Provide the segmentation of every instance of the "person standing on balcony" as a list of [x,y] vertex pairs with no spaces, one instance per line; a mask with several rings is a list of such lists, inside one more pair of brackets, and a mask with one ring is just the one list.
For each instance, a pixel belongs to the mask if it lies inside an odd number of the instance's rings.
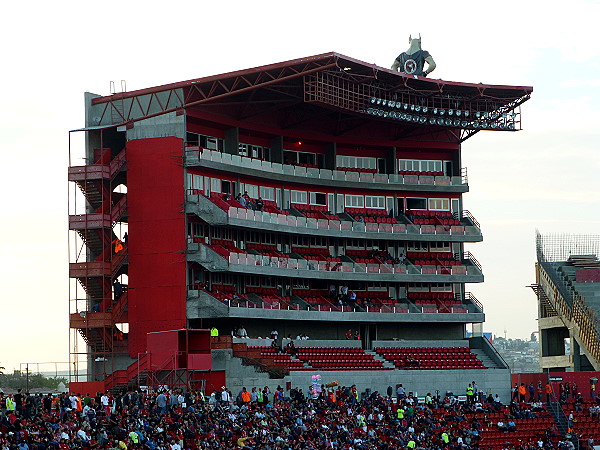
[[546,402],[549,404],[551,400],[552,388],[549,382],[545,384]]
[[278,331],[274,328],[271,332],[271,339],[275,340],[276,341],[278,337]]
[[210,336],[213,337],[217,337],[219,336],[219,332],[217,328],[214,325],[210,330]]

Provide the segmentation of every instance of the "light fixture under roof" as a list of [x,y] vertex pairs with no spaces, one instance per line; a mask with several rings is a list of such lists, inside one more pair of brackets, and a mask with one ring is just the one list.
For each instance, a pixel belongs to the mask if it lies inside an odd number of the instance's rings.
[[448,118],[447,120],[446,118],[445,124],[448,126],[452,125],[452,120]]
[[427,119],[425,117],[421,116],[419,119],[419,122],[423,124],[425,123]]
[[448,115],[451,116],[453,115],[453,110],[451,109],[448,110]]
[[462,113],[461,110],[456,110],[456,116],[460,117]]
[[415,111],[418,112],[422,111],[421,110],[421,107],[418,105],[415,106]]
[[390,100],[388,103],[388,106],[392,108],[395,107],[395,101]]
[[403,106],[405,110],[408,110],[409,106],[409,105],[405,103]]
[[382,105],[385,106],[387,105],[387,100],[385,99],[382,100]]
[[445,110],[444,109],[440,109],[439,112],[439,114],[443,116],[445,114]]
[[371,97],[370,99],[370,103],[373,104],[375,104],[377,100],[375,97]]
[[440,118],[438,118],[437,121],[438,125],[443,125],[444,123],[444,119]]
[[426,106],[425,105],[422,109],[423,113],[427,113],[428,111],[428,107]]
[[434,114],[438,114],[438,108],[434,108],[433,111]]
[[379,105],[381,105],[382,99],[378,98],[376,100],[376,104]]
[[432,118],[429,119],[429,123],[433,125],[435,125],[436,121],[436,119],[432,117]]

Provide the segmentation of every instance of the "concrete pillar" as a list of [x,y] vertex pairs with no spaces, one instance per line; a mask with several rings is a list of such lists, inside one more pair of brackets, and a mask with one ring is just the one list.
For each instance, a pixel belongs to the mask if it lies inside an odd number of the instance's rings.
[[270,146],[271,162],[282,163],[284,162],[283,155],[283,136],[276,136],[271,139]]
[[337,147],[335,142],[327,144],[325,153],[324,158],[324,169],[335,170],[336,166],[336,147]]
[[398,170],[397,155],[396,147],[391,147],[386,153],[386,172],[389,174],[398,174]]
[[229,154],[236,155],[239,153],[239,128],[237,127],[226,129],[224,134],[225,136],[224,148],[224,152]]

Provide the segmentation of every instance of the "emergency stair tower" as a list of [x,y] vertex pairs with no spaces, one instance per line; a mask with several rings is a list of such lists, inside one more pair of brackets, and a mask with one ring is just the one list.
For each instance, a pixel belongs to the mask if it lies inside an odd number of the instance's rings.
[[[88,347],[86,352],[78,352],[77,335],[72,336],[71,357],[75,367],[78,360],[112,361],[111,354],[127,352],[126,333],[116,325],[127,323],[127,285],[116,281],[128,271],[128,258],[127,239],[121,232],[127,220],[127,194],[114,191],[120,185],[127,186],[125,150],[116,151],[110,147],[93,150],[93,163],[81,166],[69,166],[68,181],[75,183],[85,200],[85,205],[77,204],[77,194],[69,202],[69,229],[71,234],[77,234],[70,238],[69,277],[78,282],[70,284],[70,328],[78,331]],[[93,371],[88,367],[88,377],[93,376]],[[105,366],[104,372],[112,370]],[[85,358],[78,357],[83,354]]]

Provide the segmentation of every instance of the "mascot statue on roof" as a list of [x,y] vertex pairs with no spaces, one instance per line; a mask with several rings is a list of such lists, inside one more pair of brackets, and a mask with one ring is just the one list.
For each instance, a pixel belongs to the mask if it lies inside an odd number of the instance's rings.
[[[400,54],[395,60],[391,68],[394,70],[410,75],[421,76],[426,76],[433,71],[437,67],[429,52],[422,50],[421,45],[421,37],[419,33],[419,38],[413,38],[409,35],[409,47],[407,51]],[[429,65],[425,71],[424,67],[425,62]]]

